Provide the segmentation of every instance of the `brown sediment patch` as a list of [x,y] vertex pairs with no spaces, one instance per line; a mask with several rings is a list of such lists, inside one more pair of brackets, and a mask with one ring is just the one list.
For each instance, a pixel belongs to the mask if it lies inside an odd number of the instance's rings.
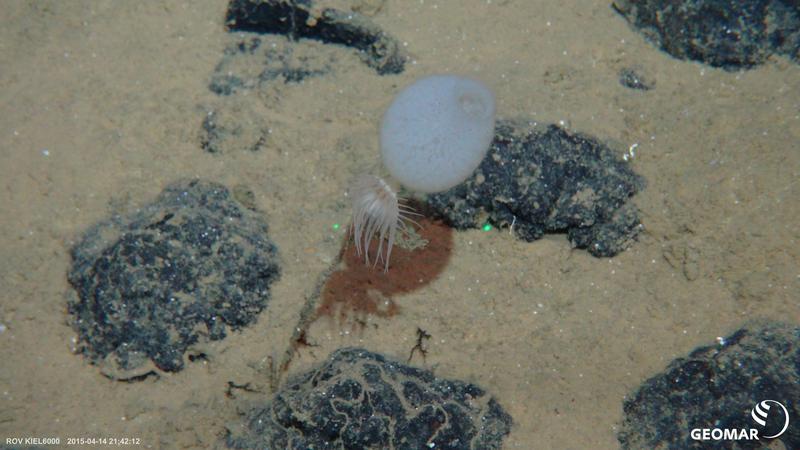
[[[363,324],[367,316],[392,317],[398,312],[399,307],[391,297],[396,294],[407,293],[425,286],[435,279],[442,272],[448,261],[453,247],[452,229],[441,222],[422,217],[418,222],[419,226],[413,225],[414,229],[427,244],[422,247],[411,250],[395,245],[392,251],[388,271],[384,273],[382,262],[376,266],[365,264],[364,255],[358,256],[350,235],[344,242],[341,259],[344,268],[332,273],[322,288],[321,301],[315,313],[317,318],[323,316],[338,317],[341,322],[352,320],[357,324]],[[370,244],[369,255],[376,255],[378,242],[374,239]]]

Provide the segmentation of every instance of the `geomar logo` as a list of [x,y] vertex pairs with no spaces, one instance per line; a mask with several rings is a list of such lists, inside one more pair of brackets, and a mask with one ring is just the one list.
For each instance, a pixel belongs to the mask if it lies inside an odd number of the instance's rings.
[[[789,424],[789,418],[788,411],[784,405],[777,401],[768,399],[756,404],[751,411],[751,416],[755,422],[764,427],[766,427],[770,409],[772,404],[776,405],[782,409],[784,422],[780,431],[770,436],[763,436],[764,439],[770,439],[778,437],[784,433],[787,429]],[[773,414],[773,418],[777,415]]]
[[[769,429],[772,434],[768,435],[759,436],[759,429],[755,428],[695,428],[691,430],[690,435],[693,440],[705,441],[710,440],[718,441],[727,440],[739,441],[740,440],[749,440],[772,439],[780,436],[787,430],[789,423],[789,416],[787,408],[778,401],[767,399],[756,404],[751,410],[751,417],[765,432]],[[777,406],[777,408],[772,409],[773,406]]]

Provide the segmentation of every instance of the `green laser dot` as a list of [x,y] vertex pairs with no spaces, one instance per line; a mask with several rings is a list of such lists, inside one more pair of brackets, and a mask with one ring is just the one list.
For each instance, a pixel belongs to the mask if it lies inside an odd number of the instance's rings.
[[338,230],[340,228],[340,224],[336,223],[331,227],[335,230]]
[[483,225],[482,230],[486,232],[486,231],[490,231],[492,229],[492,225],[488,223],[487,223]]

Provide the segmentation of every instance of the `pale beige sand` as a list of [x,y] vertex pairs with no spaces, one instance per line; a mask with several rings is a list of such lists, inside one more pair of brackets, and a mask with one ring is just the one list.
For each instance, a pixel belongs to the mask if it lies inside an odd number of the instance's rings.
[[[562,234],[525,244],[504,232],[458,232],[452,262],[437,282],[398,300],[403,312],[391,320],[375,319],[361,332],[347,332],[331,322],[316,322],[308,338],[320,346],[303,350],[289,371],[304,370],[339,346],[358,345],[404,359],[413,345],[417,326],[432,334],[427,361],[413,360],[445,377],[467,380],[485,386],[516,419],[506,448],[615,448],[623,397],[673,359],[734,330],[749,318],[762,317],[800,323],[797,296],[800,279],[800,185],[800,67],[780,58],[744,73],[732,73],[674,60],[644,41],[604,1],[440,0],[355,2],[383,7],[372,19],[405,43],[414,61],[401,76],[379,77],[353,57],[346,70],[313,80],[305,91],[277,98],[265,116],[274,132],[264,151],[213,156],[199,149],[200,123],[213,97],[206,85],[225,45],[224,0],[192,2],[2,2],[0,12],[0,324],[0,445],[10,436],[79,437],[129,436],[152,448],[194,448],[214,445],[239,408],[269,395],[268,359],[281,357],[306,297],[336,254],[343,232],[330,226],[349,220],[344,188],[351,175],[378,163],[376,124],[396,89],[427,73],[452,72],[479,77],[495,89],[502,117],[531,116],[545,123],[564,121],[570,129],[594,135],[622,151],[637,143],[633,167],[648,179],[648,188],[636,198],[646,230],[638,243],[618,257],[602,260],[571,248]],[[251,188],[279,246],[285,269],[269,307],[254,326],[207,347],[211,362],[191,364],[181,373],[132,384],[109,381],[69,349],[75,333],[66,325],[65,298],[69,247],[88,226],[116,211],[129,211],[152,200],[168,182],[193,176]],[[639,64],[657,82],[655,90],[640,93],[618,85],[618,69]],[[237,393],[238,399],[225,398],[226,382],[251,383],[262,394]]]

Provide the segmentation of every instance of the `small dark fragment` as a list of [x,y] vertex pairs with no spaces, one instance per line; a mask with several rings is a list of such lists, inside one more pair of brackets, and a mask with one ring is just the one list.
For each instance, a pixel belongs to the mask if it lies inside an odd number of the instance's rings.
[[655,81],[645,75],[641,68],[634,68],[623,68],[619,73],[620,84],[625,87],[638,90],[642,90],[646,91],[655,88]]
[[228,434],[227,446],[239,449],[261,448],[278,449],[402,449],[415,450],[427,448],[444,449],[499,449],[512,424],[512,419],[494,399],[478,386],[460,381],[436,378],[431,372],[392,361],[381,355],[357,348],[345,348],[336,351],[319,367],[288,381],[265,406],[253,409],[248,415],[241,435]]
[[735,70],[752,67],[762,63],[772,54],[785,55],[800,64],[800,3],[796,0],[758,0],[738,1],[704,0],[615,0],[612,6],[649,40],[676,58],[693,60],[729,70]]
[[416,343],[414,347],[412,347],[407,360],[407,363],[411,361],[413,357],[415,352],[418,350],[424,361],[426,357],[428,352],[426,342],[428,340],[432,337],[428,332],[418,327],[416,333]]
[[146,373],[149,362],[162,371],[180,371],[184,365],[184,354],[189,346],[203,339],[218,340],[225,337],[227,329],[239,329],[255,321],[269,299],[271,285],[279,276],[276,246],[269,240],[267,225],[260,216],[237,203],[225,187],[214,183],[196,180],[168,185],[155,202],[127,217],[116,216],[91,228],[71,251],[73,263],[67,278],[75,291],[68,303],[72,326],[79,335],[79,350],[95,364],[113,365],[112,378],[134,380]]
[[[774,400],[786,407],[791,422],[800,417],[800,327],[776,323],[762,323],[742,328],[716,345],[698,348],[686,357],[676,359],[660,374],[644,382],[634,394],[624,402],[624,420],[618,438],[623,448],[718,448],[749,449],[764,448],[769,441],[762,438],[780,433],[786,419],[783,410],[774,403],[770,403],[765,427],[756,423],[751,416],[752,409],[763,400]],[[690,431],[695,428],[744,429],[757,429],[762,440],[749,440],[698,441],[691,438]],[[791,423],[785,433],[778,437],[786,448],[800,448],[800,428]]]
[[586,249],[595,256],[612,256],[622,251],[641,229],[636,207],[628,200],[645,186],[644,179],[633,172],[625,162],[616,158],[611,150],[591,137],[569,133],[555,124],[543,129],[531,123],[498,121],[490,150],[474,174],[463,183],[449,190],[428,197],[429,206],[457,229],[477,228],[489,222],[498,227],[512,227],[516,236],[529,242],[538,239],[546,232],[566,232],[574,246]]
[[232,31],[244,31],[268,34],[279,34],[287,36],[293,40],[304,38],[318,40],[326,43],[343,45],[357,49],[365,63],[382,75],[400,73],[404,70],[405,58],[397,41],[385,33],[376,25],[367,18],[357,13],[325,8],[318,15],[311,12],[316,10],[313,0],[294,1],[290,0],[231,0],[227,13],[228,29]]

